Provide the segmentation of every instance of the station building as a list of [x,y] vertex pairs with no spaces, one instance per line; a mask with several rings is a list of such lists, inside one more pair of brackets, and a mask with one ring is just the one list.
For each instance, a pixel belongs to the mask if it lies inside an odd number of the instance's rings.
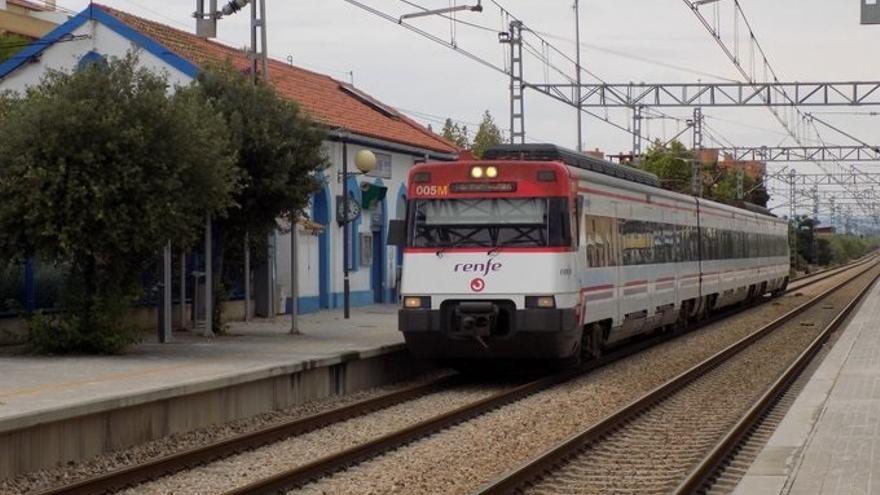
[[[298,308],[302,313],[340,307],[343,303],[343,231],[336,217],[337,204],[341,202],[343,146],[347,148],[348,171],[357,171],[354,162],[358,150],[369,149],[377,156],[377,167],[369,175],[351,175],[347,178],[351,199],[361,205],[363,190],[382,191],[385,198],[364,207],[359,217],[345,228],[350,228],[351,302],[353,306],[396,301],[395,287],[396,275],[402,256],[386,243],[389,220],[405,215],[406,179],[408,171],[415,163],[425,160],[454,160],[459,151],[455,146],[383,103],[347,83],[277,60],[269,60],[269,80],[281,96],[296,101],[315,121],[328,130],[325,150],[331,166],[322,172],[323,186],[310,200],[307,219],[298,227]],[[71,71],[82,65],[112,57],[123,57],[131,50],[138,50],[140,66],[166,74],[171,85],[184,86],[190,84],[206,64],[230,61],[244,71],[251,65],[244,51],[198,37],[193,34],[98,4],[94,3],[0,65],[0,90],[22,91],[39,82],[48,69]],[[290,234],[276,235],[274,272],[276,313],[290,312],[291,304]]]

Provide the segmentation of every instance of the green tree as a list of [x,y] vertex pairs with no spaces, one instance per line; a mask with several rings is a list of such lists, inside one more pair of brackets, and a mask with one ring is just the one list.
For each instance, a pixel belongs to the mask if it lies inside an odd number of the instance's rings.
[[[657,141],[649,148],[640,166],[641,168],[658,176],[663,188],[685,194],[692,194],[692,165],[697,156],[678,141],[673,141],[666,146]],[[740,202],[737,197],[737,171],[725,166],[715,163],[700,163],[703,180],[703,198],[734,205]],[[766,207],[769,197],[763,185],[763,181],[754,179],[746,175],[743,179],[744,200],[753,204]]]
[[254,85],[251,80],[230,65],[205,70],[199,78],[197,87],[201,96],[222,113],[231,132],[233,146],[237,153],[236,165],[243,177],[244,187],[235,194],[237,206],[216,222],[215,243],[219,249],[217,273],[222,273],[220,290],[214,292],[218,298],[214,316],[218,328],[222,328],[220,318],[223,300],[233,279],[243,277],[243,241],[247,233],[254,253],[265,253],[267,239],[278,227],[277,219],[289,221],[298,219],[308,202],[310,194],[318,190],[319,184],[314,172],[326,168],[327,160],[322,150],[322,144],[326,134],[293,102],[281,98],[270,85],[262,83]]
[[206,213],[221,213],[233,204],[232,193],[239,185],[228,134],[222,117],[191,90],[182,90],[171,96],[166,78],[137,68],[137,57],[131,54],[123,59],[112,59],[106,67],[94,65],[71,74],[52,72],[2,112],[0,120],[0,253],[0,259],[13,264],[35,255],[58,261],[65,269],[63,304],[66,314],[51,318],[37,316],[31,319],[29,341],[36,349],[48,352],[77,352],[120,353],[134,338],[127,325],[129,305],[142,293],[142,278],[168,240],[182,246],[194,241]]
[[478,158],[482,158],[484,153],[489,149],[494,146],[501,144],[503,139],[501,131],[488,110],[486,110],[483,115],[483,119],[474,138],[472,149],[473,154]]
[[441,134],[444,138],[460,147],[460,148],[467,149],[471,147],[467,126],[460,127],[458,124],[447,118],[444,124]]
[[1,63],[13,56],[13,55],[26,46],[31,41],[29,38],[19,35],[11,33],[0,33],[0,63]]
[[694,156],[683,144],[677,141],[672,141],[668,146],[664,146],[660,141],[655,141],[647,150],[645,157],[641,163],[641,169],[657,175],[663,188],[685,194],[691,194],[691,164]]

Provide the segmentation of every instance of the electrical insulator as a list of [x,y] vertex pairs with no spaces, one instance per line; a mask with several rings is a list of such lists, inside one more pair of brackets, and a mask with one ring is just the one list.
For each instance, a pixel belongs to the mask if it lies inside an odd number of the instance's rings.
[[250,0],[231,0],[228,4],[223,7],[222,11],[222,15],[227,16],[236,13],[250,3]]

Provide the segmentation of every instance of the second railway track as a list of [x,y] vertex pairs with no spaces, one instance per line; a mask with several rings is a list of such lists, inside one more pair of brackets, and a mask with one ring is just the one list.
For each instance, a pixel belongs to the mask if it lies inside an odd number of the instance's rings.
[[[753,406],[758,399],[771,400],[764,391],[780,382],[784,373],[805,366],[810,356],[805,350],[841,322],[848,312],[880,275],[880,269],[875,264],[853,280],[839,285],[674,378],[605,418],[481,489],[480,495],[515,493],[544,494],[573,493],[583,494],[628,493],[696,493],[710,485],[713,472],[749,425],[740,420],[746,412],[757,415]],[[735,424],[734,431],[726,435]]]

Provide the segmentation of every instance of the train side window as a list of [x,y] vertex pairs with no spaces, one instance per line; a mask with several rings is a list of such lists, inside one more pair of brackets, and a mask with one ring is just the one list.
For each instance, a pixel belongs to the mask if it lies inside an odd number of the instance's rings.
[[615,251],[614,232],[612,226],[616,223],[615,219],[604,217],[587,216],[585,223],[587,230],[586,234],[587,240],[587,260],[588,266],[593,268],[615,266],[615,259],[616,255]]

